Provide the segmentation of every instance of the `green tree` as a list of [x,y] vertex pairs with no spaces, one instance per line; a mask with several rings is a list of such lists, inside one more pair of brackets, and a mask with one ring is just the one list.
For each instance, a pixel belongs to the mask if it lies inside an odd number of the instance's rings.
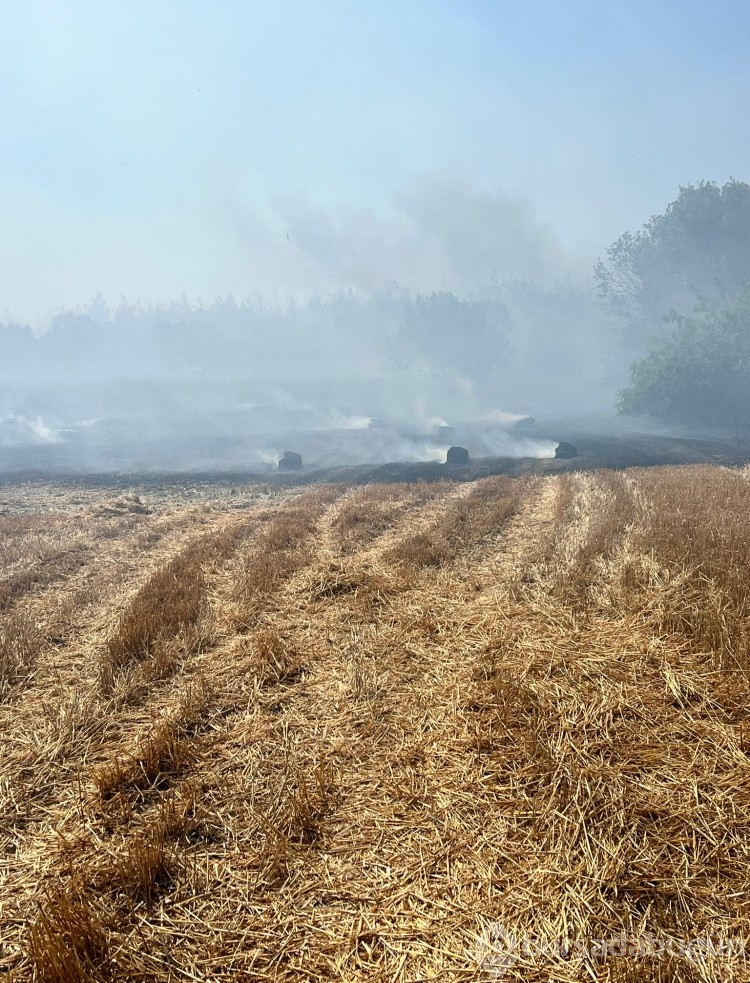
[[692,312],[699,302],[732,296],[750,277],[750,185],[732,179],[722,187],[706,181],[680,188],[678,198],[668,206],[664,214],[655,216],[637,233],[626,232],[608,248],[606,261],[598,260],[594,273],[598,293],[608,312],[624,320],[632,332],[645,338],[663,335],[663,320],[672,310],[685,315]]
[[630,385],[620,393],[618,407],[621,413],[643,414],[690,425],[715,426],[747,429],[750,424],[750,286],[729,299],[705,303],[690,317],[674,314],[669,319],[676,326],[671,336],[657,345],[651,353],[632,364]]

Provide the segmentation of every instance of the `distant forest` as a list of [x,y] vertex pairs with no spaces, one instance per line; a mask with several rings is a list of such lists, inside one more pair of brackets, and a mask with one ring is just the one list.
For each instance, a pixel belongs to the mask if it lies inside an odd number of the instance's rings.
[[[565,282],[550,288],[519,280],[496,284],[481,297],[465,298],[444,290],[416,296],[395,286],[372,293],[346,291],[284,307],[226,297],[207,303],[178,302],[146,307],[125,301],[111,308],[100,295],[79,310],[58,312],[47,331],[36,333],[26,324],[1,324],[0,416],[62,411],[48,393],[64,384],[100,393],[95,412],[116,412],[140,399],[137,384],[190,382],[197,406],[201,391],[241,382],[249,400],[255,385],[275,383],[294,399],[296,392],[330,405],[332,390],[349,392],[343,400],[349,410],[368,411],[364,401],[353,398],[360,383],[401,375],[403,393],[393,384],[393,404],[400,407],[452,393],[446,403],[471,413],[494,408],[559,411],[598,408],[605,412],[616,402],[621,412],[693,426],[748,428],[750,415],[750,185],[733,180],[722,186],[707,181],[681,188],[676,199],[635,233],[625,232],[596,264],[590,288]],[[102,395],[108,382],[118,384],[121,399],[114,409]]]
[[[602,315],[591,293],[564,283],[551,290],[518,281],[481,300],[461,298],[448,291],[413,296],[396,287],[374,293],[341,292],[305,303],[272,308],[258,301],[221,298],[209,304],[181,302],[151,308],[125,302],[111,309],[100,296],[79,310],[57,313],[48,330],[36,334],[27,325],[7,324],[0,327],[3,349],[2,378],[6,399],[13,394],[12,412],[17,412],[21,392],[24,416],[32,415],[40,404],[60,419],[63,401],[50,401],[50,392],[75,384],[96,403],[89,415],[121,414],[128,399],[157,402],[153,387],[189,383],[197,406],[210,390],[217,396],[241,393],[250,401],[259,386],[277,385],[285,391],[284,399],[300,398],[331,406],[332,390],[345,395],[338,400],[348,411],[369,412],[367,400],[356,398],[362,384],[391,386],[391,398],[381,392],[375,411],[408,416],[419,403],[431,402],[433,412],[466,412],[547,404],[554,389],[585,386],[601,402],[598,392],[612,366],[605,353],[607,334],[601,330]],[[114,404],[102,395],[107,386],[122,397]],[[152,384],[148,397],[143,397],[143,385]]]

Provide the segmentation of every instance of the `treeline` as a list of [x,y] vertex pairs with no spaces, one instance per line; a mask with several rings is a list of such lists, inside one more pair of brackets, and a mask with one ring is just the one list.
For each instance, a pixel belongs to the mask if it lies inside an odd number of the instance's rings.
[[750,185],[732,179],[722,186],[706,181],[684,187],[663,214],[655,216],[636,234],[625,233],[609,248],[606,261],[598,262],[595,273],[600,298],[607,312],[620,322],[635,347],[648,346],[648,351],[632,363],[630,384],[620,392],[619,410],[628,414],[645,414],[686,425],[750,430]]
[[204,377],[278,381],[339,377],[366,377],[403,369],[452,380],[464,380],[480,390],[492,391],[509,372],[536,376],[542,393],[553,376],[578,375],[585,366],[588,381],[595,380],[608,370],[601,343],[607,340],[601,326],[602,318],[589,291],[564,283],[553,289],[516,281],[481,299],[465,299],[446,291],[413,296],[397,287],[366,295],[350,291],[275,308],[256,300],[237,301],[231,295],[208,304],[183,301],[150,308],[124,301],[112,309],[99,296],[84,308],[55,315],[48,330],[36,333],[27,325],[1,324],[2,380],[87,379],[178,379],[202,373]]
[[232,296],[217,299],[210,304],[182,302],[150,307],[124,302],[110,309],[100,296],[80,310],[57,313],[48,330],[36,334],[28,325],[0,324],[3,377],[37,377],[64,372],[70,377],[177,377],[197,371],[240,377],[292,377],[327,370],[371,373],[407,361],[436,371],[445,370],[474,377],[500,366],[509,349],[510,313],[502,300],[466,301],[448,292],[412,297],[396,288],[365,296],[347,291],[305,303],[273,308],[257,300],[236,301]]
[[[394,402],[402,398],[404,387],[415,401],[423,392],[457,394],[456,412],[471,411],[480,405],[579,410],[584,396],[601,391],[603,409],[619,389],[619,411],[690,425],[750,430],[750,185],[733,179],[721,186],[708,180],[681,188],[676,199],[635,233],[624,232],[595,266],[593,289],[565,283],[551,289],[527,282],[506,282],[489,287],[483,297],[465,298],[444,290],[415,296],[396,286],[369,294],[347,291],[284,306],[225,297],[208,304],[182,301],[150,308],[124,301],[112,309],[99,296],[83,309],[58,313],[48,330],[37,334],[25,325],[0,324],[1,361],[0,380],[18,403],[16,388],[25,381],[150,381],[154,385],[186,379],[289,383],[370,380],[394,376]],[[41,404],[41,387],[28,406]],[[320,390],[307,399],[325,398]]]

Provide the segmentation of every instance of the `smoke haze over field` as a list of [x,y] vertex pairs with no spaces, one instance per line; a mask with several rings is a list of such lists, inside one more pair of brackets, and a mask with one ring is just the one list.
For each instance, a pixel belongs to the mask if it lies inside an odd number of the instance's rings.
[[141,435],[348,429],[347,421],[382,420],[393,426],[418,426],[432,418],[486,420],[499,413],[610,412],[632,355],[595,300],[591,276],[595,261],[624,229],[637,229],[687,182],[750,172],[750,147],[742,126],[750,88],[746,52],[750,13],[739,0],[722,3],[720,16],[703,5],[592,2],[488,3],[327,1],[321,4],[181,0],[106,6],[90,0],[8,0],[0,16],[0,102],[7,136],[0,166],[0,444],[71,442],[85,433]]
[[[386,253],[394,238],[408,254],[414,238],[450,238],[450,255],[427,283],[420,261],[407,256],[407,272],[422,289],[456,288],[439,278],[454,272],[466,283],[466,263],[498,243],[497,276],[548,272],[558,260],[585,269],[623,229],[637,227],[671,198],[678,184],[707,175],[719,180],[750,171],[750,150],[741,125],[749,91],[746,46],[750,13],[740,0],[726,0],[719,15],[706,5],[634,2],[605,5],[590,0],[459,4],[430,0],[309,4],[181,0],[113,6],[88,0],[7,0],[0,16],[0,96],[7,139],[0,177],[3,291],[0,307],[19,320],[35,319],[95,295],[158,302],[177,297],[286,293],[373,283],[380,275],[401,280],[400,265]],[[438,213],[448,187],[433,175],[456,174],[464,204]],[[516,257],[506,246],[519,226],[522,240]],[[475,245],[465,243],[472,219],[479,222]],[[493,213],[502,227],[485,235]],[[531,202],[538,219],[520,216]]]

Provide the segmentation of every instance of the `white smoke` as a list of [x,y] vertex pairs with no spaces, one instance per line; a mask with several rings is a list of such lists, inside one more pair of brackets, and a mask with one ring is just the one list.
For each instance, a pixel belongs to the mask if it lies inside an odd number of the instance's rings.
[[523,419],[527,418],[527,414],[522,414],[505,411],[499,408],[495,408],[488,414],[487,419],[494,421],[504,426],[511,426]]
[[0,446],[19,446],[25,444],[47,444],[60,443],[63,439],[59,430],[53,428],[46,423],[41,416],[30,418],[12,413],[6,413],[0,420]]
[[358,430],[368,429],[372,422],[372,418],[367,416],[355,415],[349,415],[336,410],[331,410],[324,418],[321,424],[315,429],[335,429]]

